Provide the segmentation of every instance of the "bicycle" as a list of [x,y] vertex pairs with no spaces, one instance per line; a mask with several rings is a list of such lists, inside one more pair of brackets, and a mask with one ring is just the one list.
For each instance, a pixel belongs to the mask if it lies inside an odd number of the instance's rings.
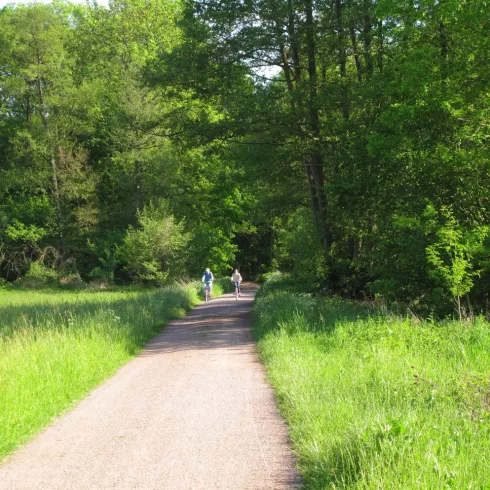
[[204,298],[206,303],[210,301],[211,288],[210,283],[206,283],[204,289]]
[[239,283],[240,282],[235,282],[235,290],[234,294],[237,301],[240,295],[239,284]]

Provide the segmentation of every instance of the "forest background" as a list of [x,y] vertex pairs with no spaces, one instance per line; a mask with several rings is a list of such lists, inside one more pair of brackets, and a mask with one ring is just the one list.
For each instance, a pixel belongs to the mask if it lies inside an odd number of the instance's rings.
[[490,272],[490,163],[489,136],[490,18],[485,0],[327,0],[199,1],[115,0],[107,7],[56,2],[48,5],[7,6],[0,10],[0,279],[4,285],[81,287],[88,281],[98,285],[135,282],[154,286],[201,274],[205,266],[222,275],[238,266],[247,278],[278,269],[288,271],[312,289],[353,298],[375,298],[401,303],[421,312],[469,314],[489,310]]

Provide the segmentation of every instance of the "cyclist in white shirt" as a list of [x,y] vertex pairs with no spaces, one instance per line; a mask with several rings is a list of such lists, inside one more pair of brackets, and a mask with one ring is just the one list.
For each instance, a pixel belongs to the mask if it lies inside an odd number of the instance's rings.
[[238,292],[239,296],[241,296],[240,285],[242,281],[242,277],[239,272],[238,269],[235,269],[235,270],[231,277],[231,280],[234,284],[237,289],[238,287]]

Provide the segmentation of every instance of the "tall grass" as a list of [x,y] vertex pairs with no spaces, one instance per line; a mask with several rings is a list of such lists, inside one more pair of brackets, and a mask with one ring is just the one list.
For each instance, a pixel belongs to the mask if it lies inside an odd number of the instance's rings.
[[265,284],[256,301],[254,312],[254,332],[259,341],[259,349],[278,395],[281,409],[290,425],[292,438],[307,489],[483,489],[490,488],[490,337],[490,326],[482,317],[469,325],[453,321],[433,322],[393,316],[372,309],[336,299],[319,298],[295,292],[278,280]]
[[200,300],[197,285],[181,285],[158,290],[127,290],[107,292],[68,292],[50,291],[40,292],[0,291],[0,459],[37,432],[56,416],[82,398],[90,390],[111,375],[116,369],[141,350],[147,340],[160,331],[169,320],[183,315]]

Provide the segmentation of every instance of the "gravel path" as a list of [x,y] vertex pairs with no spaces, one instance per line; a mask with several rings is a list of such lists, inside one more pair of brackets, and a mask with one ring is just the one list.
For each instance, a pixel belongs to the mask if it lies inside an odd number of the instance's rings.
[[250,311],[255,291],[252,285],[245,285],[242,297],[237,302],[232,295],[226,295],[194,309],[185,319],[173,322],[147,346],[143,353],[119,370],[117,374],[94,391],[72,411],[56,421],[44,432],[6,461],[0,468],[0,489],[18,490],[125,489],[184,489],[221,490],[290,489],[299,487],[299,478],[295,469],[285,424],[278,415],[273,393],[266,381],[264,371],[258,360],[250,332]]

